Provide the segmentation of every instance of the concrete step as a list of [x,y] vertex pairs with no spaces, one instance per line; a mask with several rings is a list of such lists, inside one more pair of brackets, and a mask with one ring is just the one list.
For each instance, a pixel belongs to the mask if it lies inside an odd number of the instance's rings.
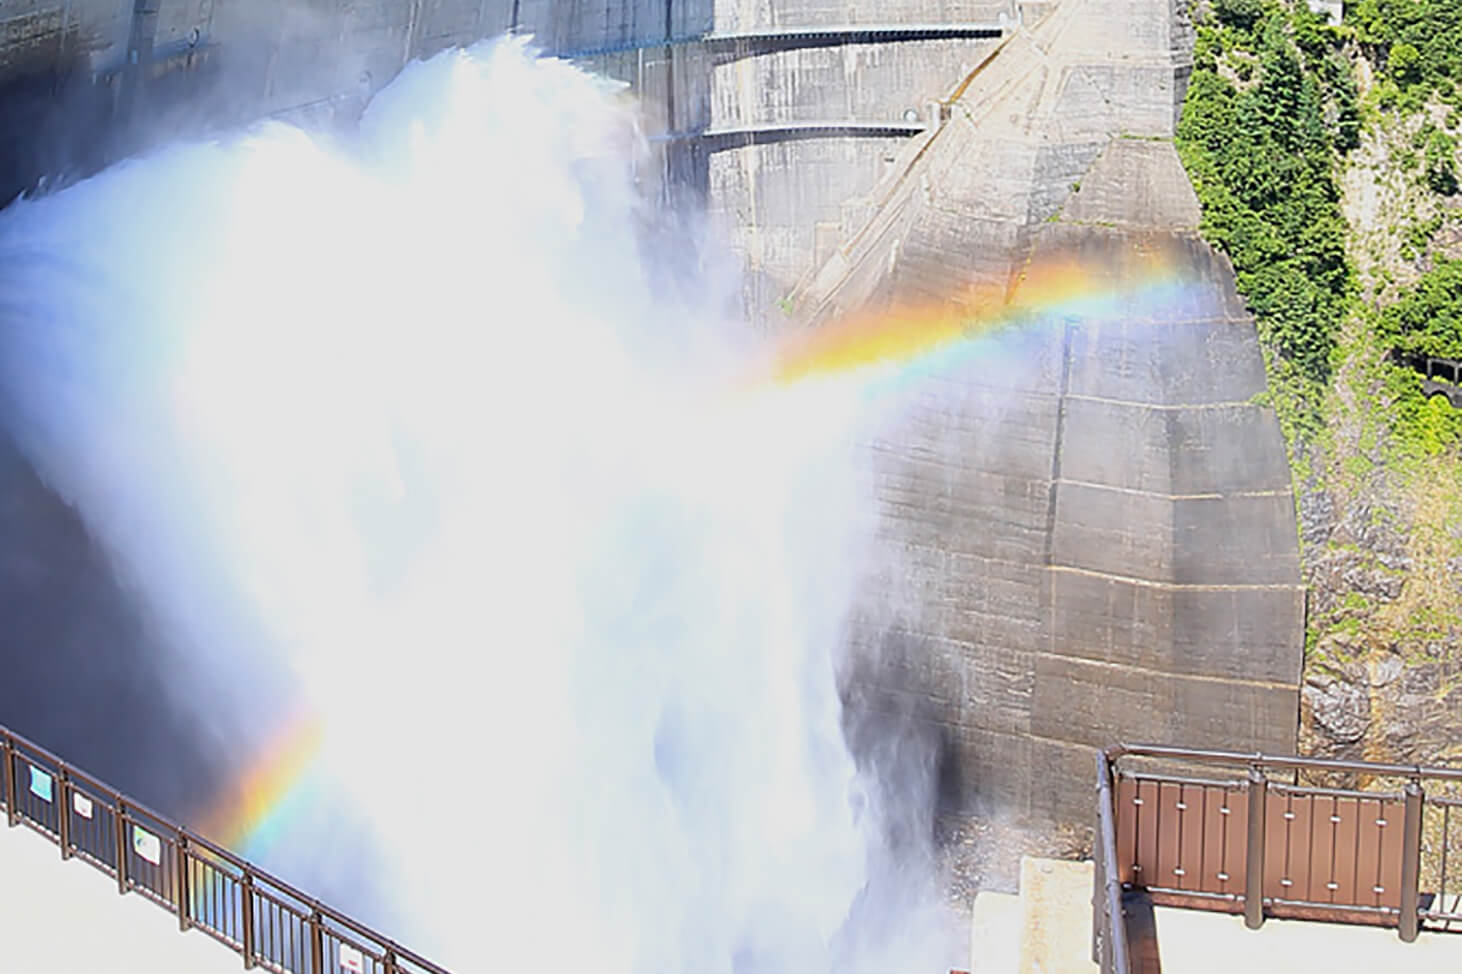
[[1091,901],[1093,885],[1093,863],[1023,857],[1021,864],[1020,892],[1021,906],[1020,947],[1017,971],[1021,974],[1097,974],[1098,969],[1091,959]]
[[[1301,970],[1344,971],[1462,970],[1462,935],[1425,931],[1415,944],[1402,943],[1394,929],[1289,920],[1268,919],[1259,931],[1246,930],[1242,916],[1153,906],[1135,892],[1126,897],[1129,945],[1135,974],[1166,970],[1167,974],[1215,974],[1290,974]],[[980,893],[974,902],[971,937],[971,974],[1097,974],[1098,968],[1090,959],[1093,864],[1026,857],[1021,862],[1019,894]]]
[[971,934],[971,957],[970,974],[1012,974],[1016,971],[1020,950],[1021,911],[1022,905],[1019,895],[993,892],[980,892],[974,901]]
[[980,892],[974,902],[971,933],[971,974],[1096,974],[1097,966],[1090,960],[1092,863],[1023,857],[1021,865],[1019,894]]

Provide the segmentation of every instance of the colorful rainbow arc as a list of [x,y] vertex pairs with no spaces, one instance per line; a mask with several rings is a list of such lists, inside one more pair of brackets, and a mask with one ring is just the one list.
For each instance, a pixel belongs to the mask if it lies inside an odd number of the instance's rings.
[[234,786],[218,797],[202,821],[201,833],[226,847],[245,855],[261,856],[266,853],[289,818],[288,810],[303,799],[305,790],[300,787],[319,755],[325,727],[318,716],[301,712],[286,723],[266,745]]
[[[890,369],[916,376],[939,366],[945,353],[978,347],[979,340],[999,331],[1079,317],[1100,317],[1137,305],[1158,308],[1187,289],[1175,263],[1159,252],[1128,256],[1121,268],[1094,266],[1075,259],[1058,258],[1027,268],[1010,295],[992,290],[966,292],[957,305],[923,308],[902,308],[871,315],[855,316],[784,341],[752,386],[786,386],[827,377],[854,375],[870,369]],[[204,834],[241,854],[264,856],[290,821],[291,811],[309,800],[310,771],[318,761],[324,728],[319,716],[304,713],[288,721],[233,786],[217,798],[203,825]]]

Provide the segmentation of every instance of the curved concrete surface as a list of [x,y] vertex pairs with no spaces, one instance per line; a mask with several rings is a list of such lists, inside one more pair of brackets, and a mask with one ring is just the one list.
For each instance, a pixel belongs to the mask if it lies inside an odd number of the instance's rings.
[[989,340],[991,351],[952,374],[880,448],[890,540],[911,560],[919,604],[902,617],[863,632],[872,662],[856,673],[854,694],[870,712],[913,714],[945,741],[944,792],[947,810],[1086,829],[1091,816],[1092,749],[1121,739],[1280,752],[1294,747],[1304,608],[1289,468],[1277,419],[1255,399],[1267,386],[1254,324],[1235,291],[1231,267],[1196,235],[1200,209],[1172,144],[1191,42],[1180,4],[1169,0],[1066,0],[1042,22],[1015,35],[970,81],[945,126],[906,154],[904,167],[881,186],[875,215],[843,226],[843,243],[797,297],[813,321],[870,305],[960,305],[981,288],[1023,299],[1022,272],[1066,260],[1113,284],[1133,278],[1143,254],[1164,254],[1188,291],[1159,315],[1135,300],[1098,319]]

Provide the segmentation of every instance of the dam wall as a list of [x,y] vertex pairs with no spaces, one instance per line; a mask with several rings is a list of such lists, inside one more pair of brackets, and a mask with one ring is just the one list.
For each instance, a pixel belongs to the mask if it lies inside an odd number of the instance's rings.
[[[1196,234],[1201,211],[1172,142],[1187,75],[1191,36],[1178,4],[1165,0],[1068,0],[1040,23],[1013,36],[952,105],[951,117],[878,190],[884,203],[864,221],[843,226],[840,244],[795,296],[800,316],[811,322],[870,307],[947,307],[986,315],[992,299],[1040,306],[1042,295],[1025,293],[1045,268],[1073,265],[1118,298],[1103,313],[990,336],[981,355],[942,378],[945,387],[920,399],[907,422],[879,443],[886,542],[907,564],[908,608],[860,630],[867,647],[852,691],[864,710],[916,721],[942,742],[946,809],[954,813],[1004,817],[1031,825],[1084,823],[1089,811],[1092,747],[1143,738],[1188,746],[1290,752],[1295,744],[1304,616],[1294,506],[1284,442],[1274,413],[1258,403],[1267,382],[1254,324],[1235,288],[1232,268]],[[1155,262],[1179,285],[1160,303],[1123,290]]]
[[[747,305],[756,315],[770,311],[817,262],[817,239],[825,239],[888,170],[909,129],[927,122],[929,102],[947,94],[1027,12],[1014,0],[904,0],[863,6],[714,0],[7,0],[0,4],[0,199],[80,175],[153,143],[271,115],[322,123],[352,116],[410,60],[508,31],[531,35],[538,46],[633,85],[645,107],[645,128],[659,150],[659,179],[666,188],[689,191],[727,236],[748,267]],[[889,29],[964,24],[969,30],[930,37]],[[842,125],[842,131],[811,132],[807,126]],[[905,131],[879,131],[882,123],[900,124]]]
[[[1065,0],[1061,4],[911,0],[842,5],[754,0],[0,0],[0,198],[78,176],[151,143],[267,115],[326,122],[353,114],[410,60],[512,29],[637,89],[664,193],[687,194],[726,235],[746,266],[746,305],[764,328],[814,327],[849,311],[903,305],[970,307],[973,293],[1019,296],[1025,268],[1073,258],[1120,279],[1140,254],[1163,253],[1193,284],[1192,300],[1161,318],[1136,303],[1125,317],[994,340],[992,359],[935,379],[905,424],[877,441],[885,542],[909,577],[870,582],[869,606],[898,588],[897,612],[872,611],[854,640],[867,651],[848,679],[855,710],[911,720],[938,740],[946,811],[1082,826],[1089,819],[1090,749],[1118,738],[1292,752],[1304,628],[1294,511],[1283,441],[1274,414],[1256,402],[1266,383],[1253,322],[1234,290],[1232,269],[1197,236],[1198,205],[1172,144],[1193,38],[1176,0]],[[16,648],[58,642],[81,654],[100,630],[138,628],[121,599],[97,596],[108,574],[76,531],[74,554],[33,598],[53,609],[27,631],[34,610],[14,610]],[[0,484],[4,510],[68,514],[24,472]],[[122,766],[79,740],[54,745],[147,798]],[[14,725],[46,743],[81,732],[44,707]],[[31,582],[49,543],[37,527],[6,564]],[[160,735],[178,749],[195,747],[171,725]],[[915,30],[927,25],[965,25],[958,37]],[[139,659],[149,658],[141,631],[126,642]],[[20,687],[0,707],[26,707]],[[98,698],[101,715],[126,703]]]

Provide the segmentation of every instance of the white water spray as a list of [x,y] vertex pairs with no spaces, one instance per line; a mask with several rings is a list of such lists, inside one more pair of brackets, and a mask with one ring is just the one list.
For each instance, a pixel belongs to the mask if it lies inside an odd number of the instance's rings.
[[[746,388],[750,351],[736,324],[718,319],[719,301],[670,298],[651,279],[629,110],[606,84],[505,41],[414,65],[373,103],[350,146],[331,146],[275,124],[223,143],[170,149],[0,216],[0,381],[7,424],[47,481],[78,508],[179,651],[180,701],[222,735],[280,716],[258,683],[276,673],[324,720],[323,800],[300,816],[285,877],[324,881],[341,866],[328,842],[334,817],[367,825],[393,877],[394,935],[461,972],[588,964],[603,972],[935,971],[943,959],[919,901],[872,902],[884,797],[858,774],[844,742],[834,670],[851,603],[871,553],[872,496],[858,429],[858,390],[836,383]],[[859,911],[880,913],[879,936],[851,929]],[[197,699],[203,683],[238,687],[231,699]]]

